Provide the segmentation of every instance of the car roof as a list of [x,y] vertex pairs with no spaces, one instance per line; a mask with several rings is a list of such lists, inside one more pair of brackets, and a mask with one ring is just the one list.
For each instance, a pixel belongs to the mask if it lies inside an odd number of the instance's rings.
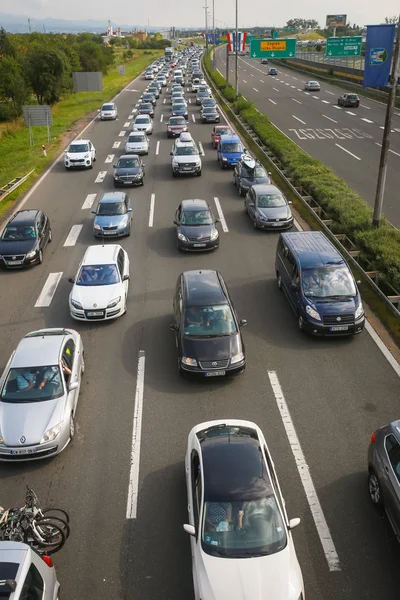
[[302,268],[313,268],[336,265],[342,265],[346,262],[336,248],[331,243],[321,231],[308,231],[306,232],[290,232],[282,233],[281,236],[288,247],[295,252]]
[[151,122],[151,117],[148,115],[143,114],[140,114],[136,115],[135,120],[135,122],[137,118],[144,118],[150,122]]
[[16,368],[53,365],[58,363],[61,348],[66,337],[71,334],[71,330],[58,328],[44,329],[31,332],[26,335],[19,343],[16,350],[11,363],[11,368]]
[[222,143],[227,142],[237,142],[241,143],[240,140],[240,138],[235,134],[226,134],[221,136],[220,140]]
[[222,289],[219,274],[216,270],[190,270],[182,273],[184,284],[184,293],[186,300],[187,306],[202,306],[206,304],[226,304],[227,299]]
[[16,212],[10,219],[7,225],[12,224],[33,224],[39,212],[39,209],[31,209],[29,210],[24,210]]
[[82,261],[82,265],[104,264],[108,264],[112,262],[116,262],[117,255],[121,247],[117,244],[108,244],[106,245],[97,245],[89,246],[86,251]]
[[200,199],[184,199],[186,200],[182,200],[181,204],[182,208],[186,211],[191,211],[209,209],[209,205],[208,205],[207,201]]
[[122,159],[139,158],[139,155],[135,154],[124,154],[119,156],[118,161]]
[[111,101],[109,102],[105,102],[101,105],[103,106],[107,105],[111,105],[115,106],[115,103]]
[[14,592],[14,585],[18,584],[18,581],[24,577],[24,566],[28,567],[29,560],[32,550],[28,545],[20,542],[0,541],[0,597],[4,600],[8,600]]
[[73,140],[70,144],[71,145],[76,144],[89,143],[90,140],[86,139],[77,139]]
[[114,192],[107,192],[103,195],[99,201],[99,203],[105,203],[124,202],[126,197],[126,192],[116,191]]
[[[257,195],[263,194],[282,193],[275,185],[260,183],[262,184],[258,184],[252,185],[252,189],[254,190]],[[256,166],[263,166],[261,165],[257,165],[256,163]]]

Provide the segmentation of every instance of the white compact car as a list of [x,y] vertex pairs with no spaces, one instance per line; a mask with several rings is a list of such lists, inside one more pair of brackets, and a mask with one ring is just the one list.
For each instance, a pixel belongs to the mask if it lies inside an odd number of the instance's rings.
[[218,420],[199,424],[189,432],[185,463],[189,521],[183,528],[190,536],[195,600],[245,600],[249,599],[294,600],[305,600],[302,575],[292,539],[292,531],[301,521],[297,518],[289,521],[274,466],[265,438],[257,425],[251,422],[239,420]]
[[128,134],[129,135],[126,141],[125,146],[125,153],[130,154],[147,155],[149,152],[150,140],[144,132],[134,131]]
[[100,119],[103,120],[113,120],[117,119],[118,115],[118,112],[117,107],[115,103],[110,102],[108,103],[103,104],[100,113]]
[[79,168],[93,168],[93,164],[96,159],[96,151],[94,146],[90,140],[78,139],[70,143],[67,150],[64,151],[64,165],[66,169]]
[[153,132],[153,121],[149,115],[137,115],[132,122],[132,131],[139,131],[143,132],[148,135],[151,135]]
[[129,258],[125,250],[119,245],[89,246],[79,266],[76,277],[68,279],[73,285],[69,298],[69,305],[71,317],[78,320],[87,321],[102,321],[116,318],[126,313],[126,301],[129,283]]
[[153,71],[149,72],[151,71],[146,71],[145,74],[145,80],[153,80],[154,78],[154,73]]

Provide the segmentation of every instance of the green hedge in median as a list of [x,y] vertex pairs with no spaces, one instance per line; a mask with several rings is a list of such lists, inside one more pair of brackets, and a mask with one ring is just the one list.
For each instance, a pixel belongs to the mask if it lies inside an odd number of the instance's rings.
[[227,100],[231,102],[233,110],[251,127],[262,141],[280,161],[285,169],[287,175],[297,187],[302,186],[316,201],[333,220],[332,231],[336,233],[346,233],[350,239],[357,243],[364,256],[375,269],[379,271],[396,290],[400,291],[400,232],[384,220],[380,230],[372,229],[373,210],[361,196],[350,187],[328,167],[318,160],[311,157],[271,124],[267,116],[257,111],[253,104],[240,96],[235,103],[235,90],[230,86],[226,87],[225,80],[219,72],[211,70],[210,60],[208,56],[203,60],[211,77]]

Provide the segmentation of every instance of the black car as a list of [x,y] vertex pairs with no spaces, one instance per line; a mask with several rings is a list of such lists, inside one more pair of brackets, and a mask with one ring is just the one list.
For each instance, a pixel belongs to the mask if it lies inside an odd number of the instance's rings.
[[278,75],[278,70],[275,68],[269,68],[268,73],[268,75],[270,75],[274,76]]
[[271,182],[270,175],[261,164],[257,161],[253,169],[240,160],[235,167],[233,173],[234,183],[238,190],[240,196],[245,195],[252,185],[259,184],[270,184]]
[[220,119],[220,116],[217,108],[215,107],[209,107],[205,106],[201,108],[200,114],[202,123],[219,123]]
[[114,187],[130,185],[143,185],[145,173],[144,169],[145,165],[139,155],[131,154],[129,155],[122,155],[119,159],[117,164],[113,165],[115,170],[114,173]]
[[154,111],[153,106],[151,102],[143,102],[139,104],[138,110],[138,114],[146,114],[150,116],[152,119],[154,116]]
[[338,98],[338,104],[339,106],[348,107],[358,108],[360,104],[360,100],[357,94],[351,93],[345,93]]
[[147,103],[149,102],[154,106],[152,107],[156,106],[156,99],[153,93],[149,92],[145,92],[143,95],[142,100],[143,103]]
[[52,239],[52,233],[49,218],[40,210],[32,209],[34,210],[22,210],[15,213],[8,222],[4,229],[0,239],[0,264],[6,268],[19,268],[43,263],[43,251],[45,247]]
[[242,373],[245,368],[245,348],[239,327],[246,325],[246,320],[239,321],[221,274],[215,270],[194,270],[183,272],[178,278],[173,302],[174,316],[174,321],[170,328],[175,331],[178,354],[178,367],[180,373],[201,378],[230,376]]
[[176,233],[177,237],[176,241],[178,250],[193,251],[202,251],[216,249],[219,245],[219,234],[216,225],[220,220],[215,218],[210,207],[205,200],[197,199],[189,199],[181,202],[176,211],[174,223],[176,226]]
[[264,58],[261,60],[261,64],[268,64],[268,58]]

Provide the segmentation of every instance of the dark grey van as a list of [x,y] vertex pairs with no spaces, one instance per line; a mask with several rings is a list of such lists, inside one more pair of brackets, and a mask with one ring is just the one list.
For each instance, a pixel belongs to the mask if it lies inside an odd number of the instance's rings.
[[361,332],[366,321],[359,291],[348,265],[343,257],[322,232],[291,232],[281,234],[277,246],[275,267],[278,286],[286,295],[297,318],[299,328],[314,335],[353,335]]

